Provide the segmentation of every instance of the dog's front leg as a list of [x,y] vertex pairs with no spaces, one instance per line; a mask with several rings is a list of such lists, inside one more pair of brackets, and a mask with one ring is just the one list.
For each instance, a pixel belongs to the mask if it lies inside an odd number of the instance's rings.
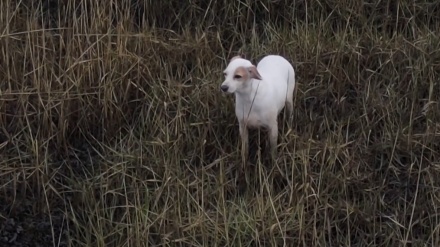
[[248,131],[247,127],[243,121],[240,121],[239,126],[239,128],[241,139],[242,148],[241,149],[242,158],[245,162],[247,160],[248,156],[249,149],[248,136]]

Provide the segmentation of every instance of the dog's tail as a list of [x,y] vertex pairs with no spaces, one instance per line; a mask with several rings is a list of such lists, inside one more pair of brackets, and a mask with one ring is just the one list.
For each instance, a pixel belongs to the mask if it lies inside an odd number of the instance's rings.
[[286,89],[287,87],[285,98],[285,99],[287,102],[289,98],[291,102],[292,97],[295,97],[296,91],[297,90],[295,78],[295,73],[292,66],[292,69],[288,69],[287,74],[287,82]]
[[287,79],[286,84],[287,82],[286,89],[287,87],[285,98],[285,100],[287,100],[289,91],[290,83],[290,70],[288,70],[287,73]]
[[[294,87],[293,90],[294,91],[296,91],[296,81],[293,82],[291,86],[291,80],[295,80],[296,79],[291,77],[293,76],[294,78],[294,73],[293,75],[291,70],[288,70],[287,84],[288,90],[286,91],[291,91],[289,89],[291,88],[289,87]],[[293,67],[292,68],[293,70]]]

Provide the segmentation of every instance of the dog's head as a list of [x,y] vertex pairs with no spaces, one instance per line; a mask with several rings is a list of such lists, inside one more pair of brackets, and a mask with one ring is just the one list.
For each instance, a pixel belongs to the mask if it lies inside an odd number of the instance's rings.
[[261,80],[261,77],[256,67],[248,60],[244,59],[239,56],[234,56],[230,61],[226,69],[223,71],[225,79],[220,88],[223,92],[230,93],[234,93],[241,90],[242,88],[246,87],[248,82],[252,79],[256,79]]

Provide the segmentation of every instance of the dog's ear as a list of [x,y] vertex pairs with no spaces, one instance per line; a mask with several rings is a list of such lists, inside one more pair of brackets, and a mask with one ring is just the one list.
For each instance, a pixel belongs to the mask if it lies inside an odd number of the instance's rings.
[[253,64],[252,66],[248,67],[248,71],[250,75],[250,78],[259,79],[257,80],[262,80],[261,76],[258,71],[256,67]]
[[231,62],[236,59],[238,58],[242,58],[241,55],[238,55],[233,57],[230,59],[230,63]]

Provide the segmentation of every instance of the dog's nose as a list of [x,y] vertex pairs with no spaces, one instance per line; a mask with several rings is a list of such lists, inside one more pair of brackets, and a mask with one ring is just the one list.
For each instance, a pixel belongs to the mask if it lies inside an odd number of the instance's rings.
[[227,91],[229,87],[225,85],[222,85],[221,88],[222,91],[225,92]]

